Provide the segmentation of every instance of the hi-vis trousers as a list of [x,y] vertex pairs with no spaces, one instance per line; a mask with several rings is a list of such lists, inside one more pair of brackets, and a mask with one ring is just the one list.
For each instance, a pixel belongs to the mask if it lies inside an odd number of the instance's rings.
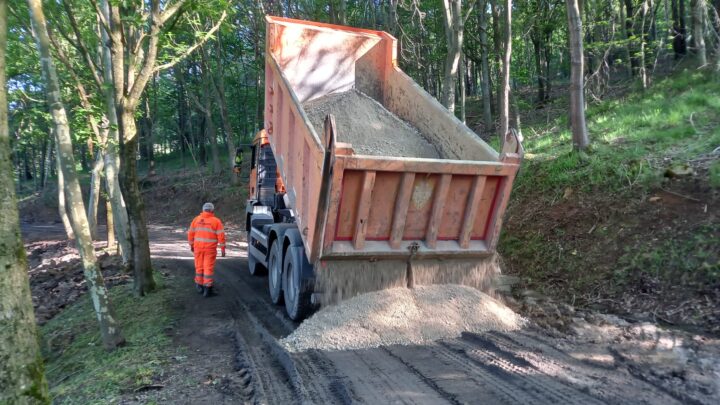
[[195,250],[194,254],[195,260],[195,283],[207,287],[213,287],[214,266],[216,261],[217,249],[203,251]]

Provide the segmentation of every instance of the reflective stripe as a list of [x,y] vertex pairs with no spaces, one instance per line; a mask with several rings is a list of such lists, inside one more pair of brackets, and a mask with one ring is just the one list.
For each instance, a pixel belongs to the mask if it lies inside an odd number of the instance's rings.
[[194,228],[190,228],[189,232],[193,232],[202,231],[210,232],[215,234],[219,234],[224,233],[224,230],[214,230],[210,228],[204,227],[196,227]]
[[196,239],[195,237],[195,241],[206,242],[217,242],[217,240],[215,237],[214,239],[204,238],[197,237]]
[[209,275],[204,275],[203,278],[207,279],[211,279],[209,280],[213,279],[213,276],[212,275],[208,276]]
[[225,243],[218,243],[218,247],[219,246],[225,247]]

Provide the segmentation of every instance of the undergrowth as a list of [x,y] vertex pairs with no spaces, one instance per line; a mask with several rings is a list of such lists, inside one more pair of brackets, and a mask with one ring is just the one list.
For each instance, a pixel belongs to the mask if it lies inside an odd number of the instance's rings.
[[127,341],[126,345],[108,353],[103,349],[98,326],[89,296],[83,298],[64,310],[53,319],[41,327],[41,342],[46,362],[46,371],[54,403],[65,404],[100,404],[110,403],[123,392],[131,392],[140,387],[151,384],[175,350],[170,337],[164,331],[172,324],[172,312],[168,303],[173,292],[171,288],[163,288],[167,281],[156,273],[159,288],[157,292],[148,295],[139,301],[133,294],[131,285],[122,285],[110,289],[111,300],[124,335]]
[[[647,188],[659,185],[665,170],[671,163],[688,161],[711,152],[720,145],[720,81],[710,73],[686,71],[658,81],[649,90],[632,92],[625,97],[605,101],[587,108],[587,122],[592,146],[585,152],[572,152],[571,133],[567,129],[567,117],[558,117],[546,127],[525,132],[526,138],[524,145],[527,153],[522,172],[516,182],[515,191],[521,194],[559,192],[568,187],[581,191],[602,190],[606,192],[618,192],[634,188]],[[715,174],[715,183],[720,183],[720,174]]]

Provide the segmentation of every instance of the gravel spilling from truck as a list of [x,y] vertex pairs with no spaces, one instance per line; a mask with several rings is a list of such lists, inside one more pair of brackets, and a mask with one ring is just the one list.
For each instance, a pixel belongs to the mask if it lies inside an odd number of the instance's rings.
[[324,127],[324,119],[329,114],[334,114],[336,122],[338,142],[351,143],[356,155],[366,155],[427,158],[435,159],[442,158],[436,147],[414,128],[394,115],[375,100],[356,90],[332,94],[305,103],[303,107],[316,131],[321,135]]
[[325,350],[344,350],[370,348],[388,345],[403,345],[424,344],[441,339],[457,337],[463,332],[506,331],[516,330],[524,326],[525,319],[497,300],[474,288],[458,285],[432,285],[413,288],[397,288],[367,293],[325,308],[315,314],[290,335],[282,340],[281,344],[289,351],[296,352],[312,349]]

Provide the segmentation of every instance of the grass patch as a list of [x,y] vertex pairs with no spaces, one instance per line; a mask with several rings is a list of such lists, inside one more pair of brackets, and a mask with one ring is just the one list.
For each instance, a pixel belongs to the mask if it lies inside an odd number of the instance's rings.
[[172,310],[169,303],[174,290],[163,286],[167,281],[156,273],[159,288],[157,292],[140,299],[133,295],[131,285],[118,286],[110,290],[111,299],[128,343],[112,352],[106,352],[102,347],[97,322],[88,296],[81,299],[40,328],[43,352],[46,362],[46,371],[54,403],[75,404],[111,403],[121,394],[150,383],[162,371],[162,367],[175,351],[171,338],[163,331],[172,324]]
[[716,188],[720,188],[720,161],[716,161],[710,166],[709,173],[709,182],[711,186],[712,187]]
[[[528,137],[524,145],[529,155],[516,182],[518,193],[546,193],[569,187],[584,191],[601,189],[605,192],[616,192],[638,187],[645,188],[659,185],[665,167],[662,158],[669,157],[674,161],[681,162],[701,154],[710,153],[720,142],[720,81],[711,74],[686,71],[658,82],[649,90],[632,93],[623,99],[609,100],[590,107],[587,112],[588,126],[592,144],[586,153],[579,154],[573,151],[570,130],[534,129],[537,135]],[[567,128],[567,117],[558,117],[547,128]]]
[[622,286],[647,276],[661,280],[670,280],[676,285],[695,285],[699,287],[720,283],[720,254],[717,249],[720,244],[720,235],[716,227],[710,226],[702,226],[691,234],[679,235],[675,238],[659,241],[653,241],[638,235],[631,248],[627,247],[624,254],[618,260],[619,267],[615,273],[615,280]]

